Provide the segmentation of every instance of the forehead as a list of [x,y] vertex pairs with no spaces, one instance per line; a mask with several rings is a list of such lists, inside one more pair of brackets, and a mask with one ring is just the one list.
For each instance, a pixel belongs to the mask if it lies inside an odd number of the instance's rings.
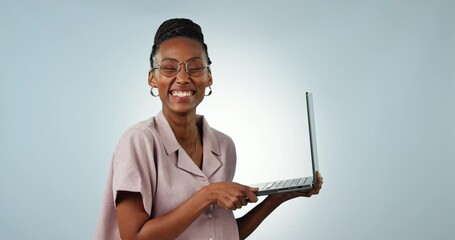
[[159,61],[166,58],[171,58],[176,59],[179,61],[185,61],[191,58],[198,57],[202,58],[206,58],[204,49],[201,43],[197,41],[190,38],[184,37],[174,37],[163,42],[160,46],[158,51],[156,55],[157,60]]

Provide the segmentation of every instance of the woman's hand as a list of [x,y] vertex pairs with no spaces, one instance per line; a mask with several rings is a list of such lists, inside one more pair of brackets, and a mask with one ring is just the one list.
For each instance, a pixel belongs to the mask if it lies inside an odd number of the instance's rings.
[[240,239],[244,239],[248,237],[259,225],[264,219],[282,203],[288,200],[298,197],[310,197],[315,194],[318,194],[321,188],[323,183],[323,179],[319,172],[317,174],[317,183],[311,191],[307,192],[290,192],[270,195],[263,201],[258,205],[242,217],[237,219],[237,223],[239,228]]
[[258,188],[254,188],[233,182],[218,182],[206,186],[204,190],[208,193],[212,203],[222,208],[233,210],[239,209],[243,206],[250,202],[257,202],[258,200],[255,192],[258,191]]
[[269,195],[267,198],[269,201],[273,201],[274,203],[279,205],[284,202],[297,197],[310,197],[313,195],[317,195],[320,191],[322,187],[323,183],[323,178],[318,170],[317,175],[317,183],[310,191],[306,192],[297,192],[299,191],[293,192],[288,192],[276,194]]

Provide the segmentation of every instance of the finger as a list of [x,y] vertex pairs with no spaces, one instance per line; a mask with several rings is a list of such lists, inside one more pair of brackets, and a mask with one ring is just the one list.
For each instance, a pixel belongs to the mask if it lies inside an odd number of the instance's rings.
[[248,185],[248,189],[253,192],[257,192],[259,189],[259,187],[249,187]]
[[225,208],[227,210],[236,210],[237,208],[234,202],[228,202],[230,203],[226,203]]
[[246,206],[247,204],[247,198],[246,200],[245,196],[241,195],[243,196],[239,196],[238,199],[242,205],[242,206]]
[[255,193],[256,192],[258,191],[258,188],[254,188],[248,187],[244,194],[245,194],[246,198],[248,201],[249,202],[257,202],[258,200],[258,199]]
[[240,197],[243,195],[238,195],[240,196],[232,196],[230,199],[232,206],[233,204],[234,210],[242,207],[243,206],[241,200],[240,202]]
[[232,210],[239,209],[243,206],[241,202],[237,199],[238,200],[234,201],[234,205],[236,207]]
[[321,182],[323,182],[323,178],[319,171],[318,172],[318,176],[319,182],[323,183]]
[[226,209],[227,210],[236,210],[237,209],[235,205],[234,204],[230,204]]

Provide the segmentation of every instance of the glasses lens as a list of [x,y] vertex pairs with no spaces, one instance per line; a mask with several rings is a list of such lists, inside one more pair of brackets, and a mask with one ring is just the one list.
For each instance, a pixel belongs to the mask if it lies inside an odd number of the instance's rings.
[[[195,76],[196,77],[200,76],[204,74],[208,67],[207,65],[202,59],[198,58],[194,58],[186,62],[187,73],[191,76]],[[170,77],[176,76],[180,69],[180,65],[178,61],[173,59],[166,59],[160,62],[159,68],[160,72],[165,76]]]
[[171,77],[177,74],[179,70],[179,65],[177,61],[176,60],[166,59],[162,61],[159,66],[160,73],[166,76]]
[[204,73],[207,69],[207,65],[202,59],[198,58],[194,58],[190,60],[189,60],[186,65],[188,74],[192,76],[200,76],[204,74]]

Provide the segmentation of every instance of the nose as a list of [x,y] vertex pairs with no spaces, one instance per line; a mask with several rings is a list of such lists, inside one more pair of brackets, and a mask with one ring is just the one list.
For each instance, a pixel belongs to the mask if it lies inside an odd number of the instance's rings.
[[179,65],[179,70],[176,76],[177,78],[177,83],[180,84],[188,84],[189,82],[189,74],[187,73],[186,64],[185,62],[180,62]]

